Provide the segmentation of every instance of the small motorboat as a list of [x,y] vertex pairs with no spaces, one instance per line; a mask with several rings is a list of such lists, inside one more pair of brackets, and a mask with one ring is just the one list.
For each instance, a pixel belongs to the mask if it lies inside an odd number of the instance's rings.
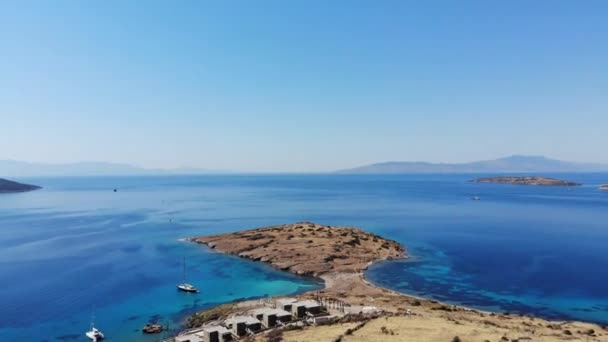
[[159,333],[163,331],[163,327],[161,325],[157,324],[155,324],[147,323],[142,330],[143,333],[147,333],[150,334],[155,333]]
[[477,201],[481,200],[480,199],[480,197],[478,196],[474,196],[473,195],[472,200]]
[[90,330],[84,334],[93,341],[98,341],[103,340],[105,336],[104,335],[103,333],[92,325]]

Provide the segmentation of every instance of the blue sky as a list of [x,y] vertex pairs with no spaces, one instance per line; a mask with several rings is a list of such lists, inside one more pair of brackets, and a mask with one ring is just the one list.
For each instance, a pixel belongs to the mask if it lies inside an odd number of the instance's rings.
[[454,162],[488,159],[514,154],[545,155],[566,160],[608,162],[608,1],[272,1],[226,1],[0,1],[0,158],[44,162],[103,161],[124,162],[147,167],[195,167],[252,171],[323,171],[388,160],[416,160]]

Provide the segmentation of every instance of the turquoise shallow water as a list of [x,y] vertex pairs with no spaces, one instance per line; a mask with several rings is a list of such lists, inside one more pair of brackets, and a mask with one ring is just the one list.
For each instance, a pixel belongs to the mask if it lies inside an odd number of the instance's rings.
[[[160,320],[176,328],[189,312],[212,305],[244,298],[293,293],[320,287],[317,282],[278,272],[260,264],[211,252],[202,246],[184,242],[179,238],[306,220],[335,225],[354,225],[402,242],[414,256],[411,260],[382,263],[372,267],[367,275],[372,281],[398,290],[482,308],[531,313],[547,317],[572,318],[608,323],[608,248],[608,193],[601,193],[594,185],[607,182],[607,174],[554,175],[588,184],[578,188],[545,188],[467,183],[471,175],[406,175],[402,176],[292,175],[71,178],[25,179],[45,187],[41,191],[0,196],[0,340],[53,341],[84,341],[92,311],[110,341],[152,341],[156,338],[142,336],[139,330],[146,321]],[[189,279],[203,290],[200,295],[187,295],[174,290],[181,274],[181,259],[187,255]],[[470,201],[471,195],[480,195],[482,201]]]

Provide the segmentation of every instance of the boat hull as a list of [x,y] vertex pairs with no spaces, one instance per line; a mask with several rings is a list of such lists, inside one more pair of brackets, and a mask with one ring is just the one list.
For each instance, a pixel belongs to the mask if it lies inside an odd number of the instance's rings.
[[150,334],[159,333],[163,331],[163,327],[161,325],[153,324],[147,324],[142,330],[143,333]]
[[87,332],[85,335],[90,339],[93,341],[99,341],[105,338],[103,334],[96,334],[92,332]]
[[192,293],[197,293],[199,292],[198,289],[192,288],[183,287],[178,285],[179,286],[176,286],[179,291],[187,292]]

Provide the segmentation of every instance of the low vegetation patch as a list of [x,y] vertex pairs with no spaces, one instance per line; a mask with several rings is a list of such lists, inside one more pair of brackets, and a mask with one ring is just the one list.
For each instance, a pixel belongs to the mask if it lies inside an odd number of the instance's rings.
[[226,317],[231,313],[235,306],[236,305],[231,303],[218,306],[211,309],[199,312],[194,314],[187,319],[186,324],[187,328],[193,328],[200,327],[204,324],[211,321],[222,319]]
[[271,331],[266,335],[266,341],[269,342],[279,342],[283,341],[283,329],[275,329]]

